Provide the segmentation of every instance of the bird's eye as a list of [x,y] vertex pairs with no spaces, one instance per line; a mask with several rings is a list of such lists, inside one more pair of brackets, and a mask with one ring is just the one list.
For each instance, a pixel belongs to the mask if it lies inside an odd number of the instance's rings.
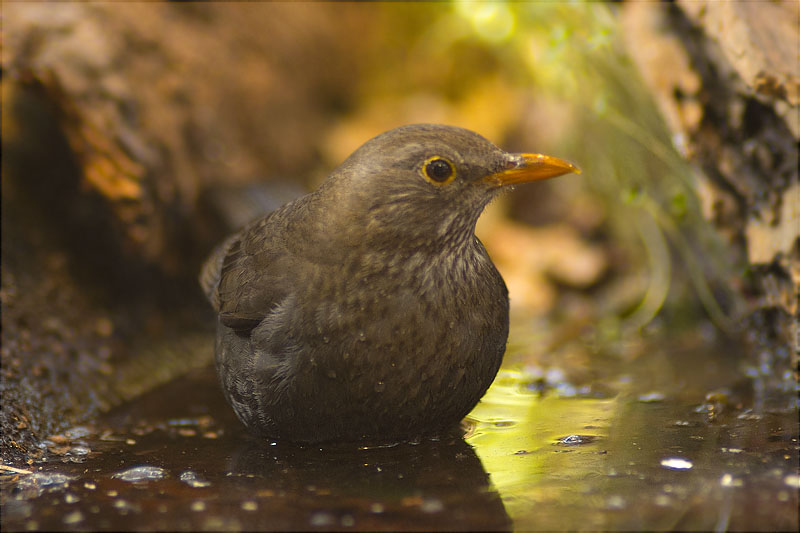
[[425,161],[422,168],[425,177],[436,184],[441,185],[451,182],[455,176],[455,170],[452,164],[446,159],[436,156]]

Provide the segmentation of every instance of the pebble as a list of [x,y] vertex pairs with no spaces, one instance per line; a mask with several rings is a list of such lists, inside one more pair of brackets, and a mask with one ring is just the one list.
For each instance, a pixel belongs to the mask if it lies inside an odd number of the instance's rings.
[[145,465],[135,467],[113,474],[112,478],[120,479],[129,482],[135,482],[157,480],[163,479],[167,476],[167,472],[163,469],[159,467]]
[[76,456],[83,456],[88,455],[91,451],[90,447],[79,445],[71,447],[68,451],[68,454]]
[[36,485],[44,487],[49,486],[65,485],[75,477],[56,472],[36,472],[22,479],[19,485]]
[[60,490],[66,488],[75,477],[56,472],[36,472],[20,479],[18,486],[22,491],[23,497],[26,499],[39,496],[46,490]]

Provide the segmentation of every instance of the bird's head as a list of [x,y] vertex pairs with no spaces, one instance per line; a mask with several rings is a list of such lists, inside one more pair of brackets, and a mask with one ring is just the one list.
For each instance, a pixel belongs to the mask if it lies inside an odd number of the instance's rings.
[[416,124],[396,128],[371,139],[354,152],[331,176],[326,184],[337,204],[337,211],[350,220],[344,221],[347,227],[359,226],[361,234],[390,242],[393,247],[403,242],[418,246],[424,243],[439,245],[447,241],[457,242],[471,238],[478,218],[486,204],[501,191],[515,185],[581,171],[565,160],[539,154],[516,154],[505,152],[477,133],[458,127],[430,124]]

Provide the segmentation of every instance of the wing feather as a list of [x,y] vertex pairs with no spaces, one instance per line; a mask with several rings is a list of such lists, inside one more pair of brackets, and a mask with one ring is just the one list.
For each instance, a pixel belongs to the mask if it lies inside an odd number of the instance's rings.
[[280,217],[273,213],[251,224],[227,239],[216,248],[204,265],[199,278],[201,286],[212,305],[218,313],[222,324],[240,332],[247,332],[257,326],[276,304],[284,299],[289,292],[286,264],[290,253],[286,248],[285,241],[280,231]]

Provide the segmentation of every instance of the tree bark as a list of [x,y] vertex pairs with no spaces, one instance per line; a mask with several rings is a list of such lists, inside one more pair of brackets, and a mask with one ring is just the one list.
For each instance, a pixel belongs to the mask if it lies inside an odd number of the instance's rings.
[[742,257],[750,268],[738,290],[750,301],[750,336],[754,359],[767,352],[772,378],[780,384],[791,379],[790,365],[797,373],[797,348],[791,334],[798,311],[798,287],[800,283],[800,184],[798,180],[798,141],[800,137],[800,4],[791,0],[770,2],[731,2],[680,0],[676,3],[627,2],[622,11],[623,30],[633,57],[665,117],[677,147],[698,168],[698,189],[706,215],[727,239],[733,257]]
[[[215,184],[234,186],[266,181],[277,176],[310,176],[321,163],[316,147],[347,102],[358,71],[373,11],[349,6],[245,3],[232,10],[224,4],[144,3],[13,3],[3,4],[3,135],[2,374],[3,406],[1,419],[3,459],[36,452],[43,438],[211,358],[211,323],[195,281],[201,260],[229,229],[207,219],[201,202],[226,200],[213,192]],[[363,40],[346,38],[358,32]]]

